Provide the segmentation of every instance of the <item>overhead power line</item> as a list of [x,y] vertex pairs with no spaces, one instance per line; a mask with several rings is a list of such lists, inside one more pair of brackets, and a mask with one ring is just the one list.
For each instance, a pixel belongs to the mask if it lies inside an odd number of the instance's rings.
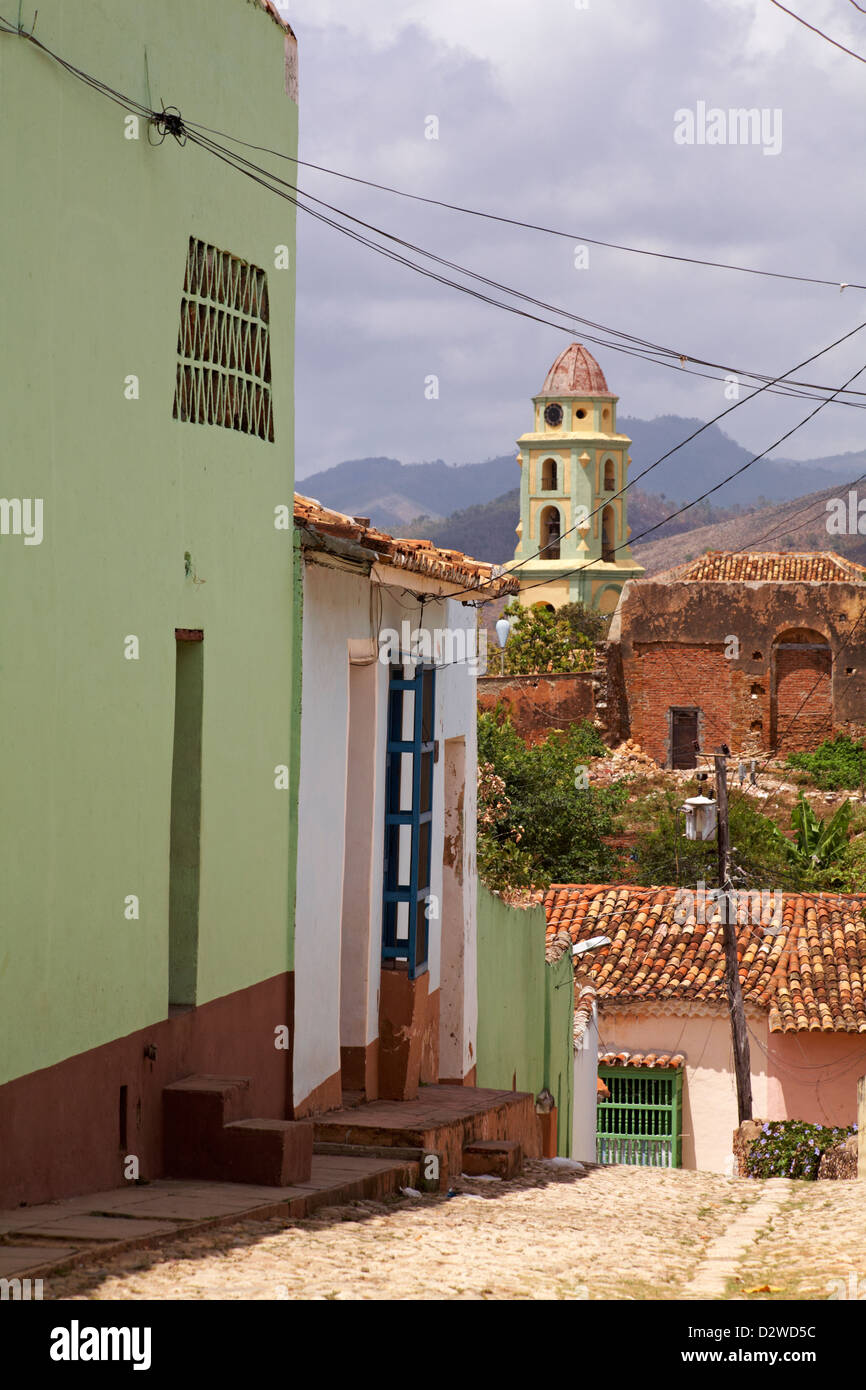
[[[773,5],[787,14],[809,30],[833,46],[859,61],[866,64],[866,57],[840,43],[793,11],[789,9],[778,0],[769,0]],[[855,6],[860,10],[859,4]]]
[[[9,34],[18,34],[61,65],[64,69],[127,110],[136,110],[164,133],[170,133],[179,141],[188,139],[268,190],[275,193],[316,218],[389,259],[401,263],[427,277],[448,285],[482,301],[567,332],[573,332],[571,325],[557,324],[521,309],[504,303],[481,291],[462,285],[439,272],[418,264],[398,251],[378,243],[302,202],[300,197],[309,197],[302,190],[212,140],[208,134],[196,133],[208,129],[185,121],[172,109],[160,113],[152,111],[80,69],[55,53],[37,39],[0,16],[0,24]],[[321,199],[312,198],[313,202],[371,232],[445,267],[516,297],[616,336],[620,341],[614,342],[585,334],[587,340],[620,351],[640,356],[659,365],[675,366],[674,362],[658,361],[660,354],[684,363],[690,361],[731,373],[735,369],[689,356],[580,317],[550,306],[428,251],[348,214]],[[742,370],[735,374],[763,381],[764,385],[752,394],[759,394],[764,389],[771,390],[779,384],[804,387],[812,391],[824,391],[828,389],[814,384],[790,380],[790,371],[773,378]],[[739,400],[699,429],[625,485],[615,496],[619,496],[677,449],[744,402]],[[677,511],[674,516],[703,500],[771,450],[766,450],[730,475],[709,491]],[[818,408],[837,400],[846,390],[847,384],[820,398]],[[825,348],[793,369],[797,370],[831,349]],[[865,325],[861,325],[829,346],[835,347]],[[796,426],[770,447],[774,448],[801,426]],[[661,522],[641,535],[647,534],[665,523]],[[805,418],[810,420],[817,410]],[[848,380],[854,380],[859,371]]]
[[[772,393],[815,399],[832,389],[824,385],[771,375],[708,360],[661,345],[575,314],[566,308],[550,304],[417,245],[311,195],[205,136],[196,135],[193,124],[184,122],[184,129],[188,138],[252,180],[321,222],[371,250],[417,273],[493,306],[572,335],[579,331],[574,325],[582,324],[581,335],[585,341],[610,350],[637,357],[654,365],[682,371],[690,363],[715,369],[726,377],[749,378],[775,388],[777,382],[785,383]],[[410,252],[489,288],[546,311],[561,315],[567,322],[558,322],[510,304],[417,263],[403,252]],[[866,392],[846,393],[864,399],[842,400],[838,403],[861,408],[866,404]],[[365,233],[381,237],[402,250],[381,245]],[[337,216],[363,229],[359,232],[336,221]],[[301,199],[318,204],[318,208],[311,207]],[[841,393],[832,392],[835,400]]]
[[186,122],[189,127],[230,141],[261,153],[265,153],[324,174],[408,200],[525,230],[529,230],[558,238],[629,254],[762,277],[835,288],[866,290],[866,284],[782,272],[623,244],[587,236],[581,233],[534,223],[496,213],[419,194],[302,159],[272,148],[243,140],[228,133],[193,122]]
[[[293,195],[287,199],[296,206],[373,249],[387,255],[388,251],[299,201],[302,197],[340,217],[417,255],[500,292],[549,312],[561,315],[568,323],[554,323],[473,291],[446,277],[436,274],[431,276],[465,293],[473,294],[496,306],[570,333],[577,331],[573,325],[580,324],[600,333],[612,335],[619,341],[583,334],[587,341],[617,351],[639,356],[644,360],[679,370],[689,363],[773,385],[782,378],[682,353],[679,349],[661,345],[576,314],[566,308],[548,303],[437,254],[319,199],[269,171],[233,153],[208,138],[195,136],[193,123],[184,123],[189,138],[278,194],[285,188]],[[825,392],[831,389],[823,385],[791,379],[785,386],[802,388],[811,392]],[[396,259],[421,274],[432,274],[398,253]],[[866,392],[849,393],[863,398]]]
[[[0,17],[8,33],[19,34],[70,72],[112,100],[138,112],[165,133],[173,134],[179,141],[187,139],[313,217],[386,258],[492,306],[573,335],[577,324],[593,329],[595,334],[581,332],[586,342],[637,357],[654,365],[690,372],[688,363],[770,385],[774,393],[812,398],[831,389],[816,383],[791,380],[776,388],[779,377],[705,359],[640,338],[550,304],[440,256],[314,197],[270,171],[219,145],[206,134],[197,133],[210,129],[182,119],[175,108],[154,113],[63,59],[30,34],[20,31]],[[501,293],[561,316],[568,322],[556,322],[496,298],[413,261],[404,251],[413,253]],[[835,393],[832,398],[842,404],[862,408],[866,403],[866,392],[850,393],[864,400],[848,400]],[[300,200],[304,198],[364,230],[358,232]],[[386,239],[402,250],[378,244],[367,232]]]

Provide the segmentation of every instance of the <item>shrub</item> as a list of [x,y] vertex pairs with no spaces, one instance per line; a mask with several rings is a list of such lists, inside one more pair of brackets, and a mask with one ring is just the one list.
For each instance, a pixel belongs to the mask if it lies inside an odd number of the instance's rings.
[[615,829],[615,816],[626,795],[624,786],[597,789],[579,786],[578,770],[607,751],[593,726],[586,721],[563,732],[552,732],[543,743],[528,748],[500,707],[496,711],[480,714],[478,722],[478,756],[485,780],[479,803],[478,862],[483,879],[492,887],[547,886],[552,882],[602,882],[615,875],[619,856],[601,840]]
[[764,1123],[761,1133],[751,1146],[746,1162],[747,1176],[760,1178],[785,1177],[813,1180],[817,1178],[821,1157],[825,1151],[843,1143],[858,1130],[856,1124],[845,1128],[831,1128],[797,1120]]
[[[645,886],[704,882],[715,885],[718,877],[718,851],[715,837],[708,841],[691,841],[684,838],[684,817],[680,809],[685,797],[695,795],[695,787],[687,787],[678,793],[669,789],[648,802],[649,824],[638,836],[635,847],[637,865],[636,882]],[[769,819],[754,809],[744,797],[732,796],[729,805],[729,815],[735,887],[752,889],[796,888],[799,883],[796,871],[789,863],[784,842]]]
[[866,745],[856,742],[846,735],[839,735],[834,739],[825,741],[812,752],[788,754],[787,766],[807,773],[817,786],[827,789],[853,789],[858,787],[866,774]]

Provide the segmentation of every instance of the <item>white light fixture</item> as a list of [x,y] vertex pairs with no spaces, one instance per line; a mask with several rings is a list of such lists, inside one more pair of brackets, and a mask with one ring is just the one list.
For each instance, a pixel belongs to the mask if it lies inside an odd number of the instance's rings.
[[583,942],[575,943],[572,948],[573,956],[578,956],[611,944],[611,939],[603,935],[598,935]]
[[505,648],[506,644],[512,629],[512,620],[503,616],[496,622],[495,627],[497,638],[500,648],[500,674],[504,676]]
[[684,811],[686,824],[685,837],[690,840],[709,840],[715,835],[717,823],[717,804],[715,800],[702,796],[688,798],[681,809]]

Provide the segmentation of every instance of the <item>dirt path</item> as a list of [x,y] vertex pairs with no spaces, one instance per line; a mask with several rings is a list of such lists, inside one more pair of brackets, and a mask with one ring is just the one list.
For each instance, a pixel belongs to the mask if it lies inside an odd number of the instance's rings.
[[458,1197],[405,1198],[326,1209],[295,1225],[243,1222],[146,1251],[119,1256],[99,1269],[79,1269],[48,1279],[44,1296],[56,1299],[564,1299],[738,1297],[828,1297],[828,1280],[858,1277],[866,1294],[866,1183],[754,1183],[703,1173],[622,1168],[593,1169],[581,1174],[535,1161],[520,1178],[506,1183],[462,1178]]

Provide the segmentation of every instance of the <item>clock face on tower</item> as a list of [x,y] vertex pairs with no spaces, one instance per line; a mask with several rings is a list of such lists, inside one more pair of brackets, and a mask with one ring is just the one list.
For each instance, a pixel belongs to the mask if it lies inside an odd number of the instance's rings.
[[550,403],[545,407],[544,414],[544,419],[547,424],[552,427],[557,427],[562,423],[563,415],[562,407],[558,404],[554,403]]

